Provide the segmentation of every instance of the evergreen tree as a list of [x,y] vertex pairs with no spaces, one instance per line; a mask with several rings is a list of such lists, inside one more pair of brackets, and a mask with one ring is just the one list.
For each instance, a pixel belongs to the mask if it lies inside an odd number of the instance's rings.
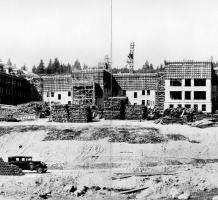
[[12,66],[12,61],[11,63],[10,57],[7,62],[8,67],[9,66]]
[[27,71],[27,69],[26,65],[23,65],[21,68],[21,70]]
[[72,69],[72,67],[68,62],[67,67],[67,73],[71,73]]
[[32,73],[36,73],[36,69],[35,64],[32,69]]
[[46,71],[46,74],[52,74],[53,72],[53,64],[52,59],[50,59],[47,67],[45,71]]
[[73,70],[82,70],[80,63],[77,59],[74,63],[73,68]]
[[54,71],[53,73],[61,73],[61,71],[60,66],[61,68],[60,63],[58,59],[59,58],[55,58],[53,65],[52,66],[54,67],[52,67]]
[[43,60],[41,58],[39,66],[37,67],[36,72],[38,74],[44,74],[45,72],[45,68]]

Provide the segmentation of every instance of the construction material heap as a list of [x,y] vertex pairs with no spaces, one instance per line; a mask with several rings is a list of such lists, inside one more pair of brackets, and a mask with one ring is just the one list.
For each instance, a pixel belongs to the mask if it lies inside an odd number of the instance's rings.
[[50,115],[49,107],[47,103],[45,102],[28,102],[30,103],[21,104],[17,106],[1,105],[0,110],[0,120],[3,121],[7,121],[13,118],[15,119],[19,119],[24,118],[25,120],[25,116],[27,116],[26,119],[28,119],[28,116],[34,116],[34,120],[36,117],[37,116],[41,118],[44,118]]
[[124,97],[110,97],[112,98],[108,98],[108,100],[104,101],[104,116],[106,120],[113,119],[125,119],[125,107],[128,101],[128,98]]
[[66,122],[68,121],[68,117],[67,106],[65,105],[53,105],[51,111],[51,113],[52,121],[59,122]]
[[92,120],[92,116],[90,107],[83,105],[69,105],[68,110],[69,108],[69,117],[68,121],[71,122],[91,122]]
[[179,107],[177,108],[169,108],[164,111],[163,117],[157,120],[156,123],[166,124],[173,123],[177,123],[184,124],[190,122],[196,121],[196,115],[198,114],[197,110],[188,108],[183,108]]
[[0,175],[16,176],[24,175],[23,174],[23,173],[21,169],[14,165],[9,165],[6,161],[5,163],[1,157],[0,159]]
[[49,116],[50,112],[49,110],[49,106],[48,103],[44,102],[28,102],[30,103],[22,104],[18,105],[17,108],[16,113],[19,114],[34,114],[41,118],[43,118]]
[[71,104],[73,105],[53,105],[51,111],[52,121],[59,122],[71,122],[78,123],[87,122],[91,122],[92,120],[92,116],[90,107],[83,105],[77,105]]
[[128,105],[126,106],[125,115],[125,119],[130,120],[141,120],[146,118],[147,108],[145,106],[141,105]]

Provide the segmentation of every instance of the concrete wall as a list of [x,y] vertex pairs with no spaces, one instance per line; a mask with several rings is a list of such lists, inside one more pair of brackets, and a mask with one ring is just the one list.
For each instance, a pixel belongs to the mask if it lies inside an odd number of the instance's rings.
[[[69,100],[71,104],[72,102],[72,93],[71,91],[71,96],[68,96],[68,91],[61,91],[59,92],[54,92],[54,97],[51,97],[51,92],[49,92],[49,97],[47,96],[47,92],[43,92],[43,101],[47,102],[51,101],[49,102],[54,102],[62,104],[68,104]],[[58,94],[61,94],[61,98],[59,101],[58,97]]]
[[[126,91],[126,95],[128,98],[130,103],[133,104],[141,105],[142,104],[142,100],[145,100],[145,105],[148,106],[147,104],[147,100],[151,101],[150,102],[150,106],[153,107],[155,106],[155,98],[156,98],[155,94],[155,90],[150,90],[150,95],[147,95],[147,90],[145,90],[145,95],[142,95],[142,90],[133,90],[129,91],[131,90],[127,91],[129,90]],[[134,92],[137,92],[137,98],[134,98]]]
[[[185,104],[190,104],[192,109],[197,103],[198,107],[198,109],[200,112],[202,108],[202,104],[205,104],[206,106],[206,111],[204,111],[208,113],[212,112],[212,90],[211,79],[206,79],[206,86],[194,86],[194,79],[191,79],[191,86],[185,86],[185,79],[182,79],[182,86],[170,86],[170,80],[166,79],[168,80],[165,80],[165,98],[164,109],[169,108],[170,105],[174,105],[174,107],[177,107],[179,104],[183,106],[181,107],[185,107]],[[206,91],[206,99],[204,100],[194,100],[194,91]],[[170,91],[182,91],[182,100],[174,100],[170,98]],[[185,91],[191,91],[191,99],[189,100],[185,100]]]

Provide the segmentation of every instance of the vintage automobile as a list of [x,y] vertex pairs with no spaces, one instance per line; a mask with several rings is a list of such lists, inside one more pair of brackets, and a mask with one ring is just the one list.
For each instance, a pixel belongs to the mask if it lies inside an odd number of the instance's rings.
[[38,172],[39,173],[45,173],[47,170],[47,166],[44,162],[38,161],[34,161],[33,162],[32,157],[28,156],[10,156],[12,157],[8,157],[8,163],[11,164],[18,166],[20,169],[25,170],[29,170],[33,171],[34,170]]

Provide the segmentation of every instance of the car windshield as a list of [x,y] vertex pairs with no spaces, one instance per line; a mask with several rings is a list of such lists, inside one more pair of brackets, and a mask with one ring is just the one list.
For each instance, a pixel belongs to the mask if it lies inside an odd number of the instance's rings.
[[26,158],[26,161],[32,161],[32,160],[31,156],[30,158]]

